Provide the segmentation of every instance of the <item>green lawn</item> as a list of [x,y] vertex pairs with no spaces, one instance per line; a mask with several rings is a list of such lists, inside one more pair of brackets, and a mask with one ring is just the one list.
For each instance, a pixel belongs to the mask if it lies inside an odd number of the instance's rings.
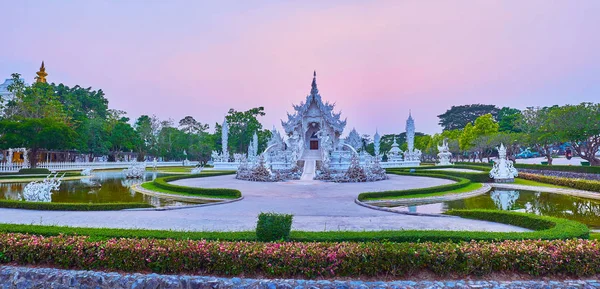
[[541,187],[560,188],[568,189],[572,189],[572,188],[545,183],[528,180],[519,178],[515,178],[515,180],[514,184],[519,185],[536,186]]
[[[480,183],[472,183],[464,187],[459,189],[447,191],[438,192],[422,194],[411,194],[392,197],[380,198],[376,199],[379,200],[388,200],[399,199],[420,198],[440,196],[451,194],[453,194],[469,192],[476,190],[484,186]],[[371,201],[371,199],[368,200]]]

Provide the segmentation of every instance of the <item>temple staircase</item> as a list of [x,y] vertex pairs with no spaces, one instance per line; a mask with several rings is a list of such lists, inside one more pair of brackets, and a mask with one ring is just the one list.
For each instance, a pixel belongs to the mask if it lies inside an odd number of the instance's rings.
[[321,154],[320,150],[305,150],[301,159],[304,160],[304,164],[303,173],[300,179],[300,180],[305,181],[313,180],[316,175],[316,161],[321,159]]

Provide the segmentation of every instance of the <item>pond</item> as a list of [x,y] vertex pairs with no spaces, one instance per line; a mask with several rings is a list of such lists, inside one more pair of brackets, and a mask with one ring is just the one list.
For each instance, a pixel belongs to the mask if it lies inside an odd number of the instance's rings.
[[[93,173],[91,177],[77,180],[72,180],[62,181],[59,190],[53,192],[51,197],[52,202],[69,203],[122,203],[133,202],[137,203],[142,202],[150,204],[156,207],[189,205],[190,203],[182,202],[159,198],[155,196],[150,196],[134,192],[130,188],[132,185],[155,179],[157,177],[166,175],[154,172],[146,172],[143,179],[125,179],[121,171],[100,171]],[[21,192],[28,183],[2,183],[0,186],[0,199],[21,200]]]
[[494,189],[486,194],[466,199],[449,201],[439,203],[425,204],[411,206],[395,207],[396,210],[403,211],[423,213],[442,213],[448,210],[455,209],[494,209],[533,213],[539,215],[564,218],[574,220],[585,224],[592,229],[600,229],[600,200],[590,199],[553,193],[520,190]]

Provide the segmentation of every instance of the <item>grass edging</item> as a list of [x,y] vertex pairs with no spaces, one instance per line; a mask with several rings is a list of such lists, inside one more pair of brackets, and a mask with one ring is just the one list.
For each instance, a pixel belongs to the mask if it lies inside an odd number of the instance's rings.
[[[515,212],[484,210],[452,210],[446,214],[467,218],[490,221],[524,227],[535,231],[532,232],[487,232],[465,231],[423,230],[371,231],[333,231],[317,232],[291,231],[288,241],[301,242],[428,242],[490,241],[536,239],[550,240],[554,239],[589,238],[589,230],[585,225],[569,220]],[[227,232],[195,232],[160,230],[105,228],[85,228],[58,226],[4,224],[0,224],[0,233],[18,233],[48,236],[68,235],[89,236],[92,240],[118,238],[154,239],[197,240],[246,241],[257,241],[255,231]]]
[[160,177],[155,179],[151,184],[157,188],[161,189],[161,193],[168,193],[195,196],[209,198],[230,199],[241,198],[241,192],[235,189],[221,188],[207,188],[189,187],[171,184],[169,182],[183,179],[194,178],[200,178],[236,174],[232,171],[219,171],[207,173],[194,174]]
[[387,172],[390,174],[414,176],[429,177],[445,179],[455,181],[456,183],[431,187],[415,189],[374,192],[368,192],[360,193],[357,198],[359,201],[380,200],[406,195],[414,195],[435,193],[456,190],[469,186],[472,182],[468,179],[443,174],[425,173],[413,173],[401,171],[395,171],[391,170]]
[[152,208],[152,205],[145,203],[64,203],[42,202],[32,202],[9,200],[0,200],[0,208],[24,209],[31,210],[67,211],[106,211],[130,209],[143,208]]

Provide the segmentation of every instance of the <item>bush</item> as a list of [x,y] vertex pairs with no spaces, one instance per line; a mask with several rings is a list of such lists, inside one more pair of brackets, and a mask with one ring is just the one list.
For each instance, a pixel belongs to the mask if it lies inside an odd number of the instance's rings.
[[232,199],[241,197],[241,193],[239,190],[223,188],[204,188],[188,187],[170,184],[167,182],[190,178],[198,178],[216,176],[235,174],[235,171],[218,171],[216,172],[186,175],[174,176],[170,176],[157,178],[152,182],[158,188],[176,193],[181,193],[210,198],[217,198]]
[[577,189],[587,191],[600,192],[600,181],[585,180],[581,179],[567,178],[556,177],[525,173],[519,173],[519,178],[545,183]]
[[258,240],[268,242],[272,241],[285,240],[289,239],[291,228],[292,223],[293,215],[288,214],[266,213],[259,213],[258,220],[256,230],[256,235]]
[[[521,168],[523,169],[542,170],[563,171],[568,172],[588,173],[595,174],[600,174],[600,167],[588,166],[581,166],[559,165],[525,164],[518,163],[514,163],[514,167],[518,169]],[[460,162],[456,164],[474,166],[487,167],[491,167],[491,164],[483,163]]]
[[24,168],[19,170],[19,174],[46,174],[46,175],[51,173],[50,170],[49,170],[45,168]]
[[0,234],[0,251],[4,254],[1,262],[19,265],[50,266],[70,269],[130,272],[153,272],[165,274],[197,274],[210,275],[281,278],[292,277],[296,278],[371,277],[404,278],[424,272],[430,272],[439,276],[455,276],[497,274],[515,274],[567,276],[592,276],[600,274],[600,241],[575,239],[550,241],[544,240],[515,240],[499,242],[383,243],[374,242],[360,243],[308,243],[286,242],[266,243],[254,242],[198,241],[187,240],[115,239],[92,241],[84,236],[56,236],[48,237],[11,233]]
[[44,210],[67,211],[103,211],[118,210],[138,208],[152,208],[152,205],[145,203],[68,203],[36,202],[32,202],[8,200],[0,200],[0,207],[5,208],[27,209],[32,210]]
[[426,194],[442,192],[455,190],[466,187],[472,183],[469,179],[462,178],[453,176],[435,173],[418,173],[420,172],[413,173],[401,171],[395,171],[391,170],[387,172],[391,174],[401,175],[420,176],[446,179],[456,181],[457,183],[417,189],[401,190],[377,192],[366,192],[358,195],[358,200],[361,201],[375,200],[387,198],[391,198],[405,195],[422,194]]

